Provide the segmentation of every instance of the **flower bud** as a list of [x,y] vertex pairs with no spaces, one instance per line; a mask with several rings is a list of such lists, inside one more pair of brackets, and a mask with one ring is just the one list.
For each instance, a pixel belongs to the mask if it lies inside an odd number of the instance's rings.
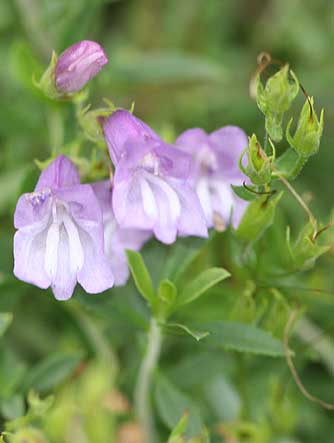
[[[283,68],[267,80],[265,87],[262,85],[259,74],[257,80],[257,97],[256,97],[258,106],[265,116],[266,122],[266,129],[271,139],[277,142],[281,140],[283,136],[282,123],[284,113],[289,109],[299,90],[299,83],[297,78],[292,70],[289,71],[289,66],[285,65]],[[289,79],[289,72],[293,79],[293,83]]]
[[[255,184],[259,185],[263,185],[270,182],[271,178],[271,165],[274,160],[275,156],[275,150],[272,144],[273,151],[273,155],[268,157],[261,147],[259,143],[255,134],[254,134],[249,138],[249,142],[248,146],[242,155],[239,164],[241,169],[251,180]],[[242,159],[245,152],[247,153],[248,161],[246,168],[242,164]]]
[[97,43],[92,41],[84,40],[73,45],[65,50],[59,57],[53,52],[50,64],[37,85],[44,93],[48,97],[52,99],[58,99],[78,91],[83,88],[88,81],[96,75],[108,61],[105,53],[102,47]]
[[59,92],[66,93],[70,93],[78,91],[83,88],[88,81],[96,75],[108,61],[105,53],[102,47],[98,43],[91,41],[85,40],[73,45],[64,51],[59,57],[55,69],[55,77],[56,87]]
[[297,128],[294,136],[292,137],[290,133],[290,130],[293,119],[290,120],[286,130],[286,138],[291,147],[302,157],[308,157],[317,153],[319,149],[323,128],[324,116],[324,110],[321,111],[320,118],[320,122],[314,109],[314,102],[313,97],[307,99],[302,109],[297,126]]

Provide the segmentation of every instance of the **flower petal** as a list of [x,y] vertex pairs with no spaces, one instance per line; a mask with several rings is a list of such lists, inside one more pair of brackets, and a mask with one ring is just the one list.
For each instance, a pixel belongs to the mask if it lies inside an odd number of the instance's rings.
[[209,136],[210,141],[214,144],[219,164],[219,174],[222,174],[225,178],[230,177],[235,177],[239,181],[234,183],[236,184],[245,179],[245,175],[241,172],[238,165],[239,159],[243,151],[248,146],[248,141],[247,136],[243,130],[236,126],[226,126],[211,133]]
[[81,229],[79,229],[80,240],[84,251],[84,262],[82,267],[77,274],[79,282],[86,292],[91,293],[99,293],[111,288],[114,284],[114,278],[110,264],[107,259],[104,252],[104,248],[103,229],[102,225],[86,226],[81,225]]
[[181,236],[190,236],[190,235],[203,237],[207,237],[208,235],[205,216],[198,197],[194,189],[187,184],[177,179],[170,179],[169,183],[174,189],[178,196],[181,207],[181,213],[177,225],[178,230]]
[[59,230],[58,246],[57,251],[57,262],[56,267],[52,269],[53,271],[51,286],[56,299],[59,300],[68,300],[72,295],[77,282],[76,270],[71,265],[71,261],[69,237],[67,231],[63,225]]
[[160,140],[157,134],[147,125],[128,111],[121,109],[116,111],[108,118],[106,120],[104,124],[104,132],[110,155],[113,162],[116,165],[122,156],[125,148],[125,144],[130,140],[135,140],[139,142],[147,141],[151,139]]
[[14,240],[14,275],[21,280],[35,285],[46,290],[50,285],[51,281],[44,268],[44,262],[46,242],[46,230],[40,230],[40,232],[32,233],[31,229],[21,229],[15,233]]
[[[117,222],[124,228],[130,228],[145,229],[149,230],[153,228],[155,221],[151,212],[149,215],[145,212],[143,200],[142,186],[141,182],[143,179],[140,171],[127,181],[115,182],[115,186],[113,190],[112,206]],[[146,202],[146,207],[148,207],[148,202]]]
[[14,225],[16,229],[19,229],[30,226],[32,230],[39,229],[40,222],[45,228],[49,218],[52,204],[52,195],[50,189],[45,189],[37,192],[23,194],[19,199],[17,203],[14,215]]
[[183,150],[187,152],[192,155],[199,151],[202,147],[206,147],[209,143],[209,138],[207,133],[203,129],[199,128],[192,128],[185,131],[181,134],[179,136],[175,141],[175,145],[180,147]]
[[78,172],[76,168],[69,158],[62,155],[60,155],[41,173],[40,177],[36,186],[35,191],[39,191],[47,188],[52,189],[59,188],[76,185],[80,183],[80,177]]
[[58,91],[66,93],[74,92],[80,90],[91,78],[95,76],[108,61],[105,53],[102,47],[96,42],[87,40],[83,40],[66,49],[59,57],[55,70],[55,78]]

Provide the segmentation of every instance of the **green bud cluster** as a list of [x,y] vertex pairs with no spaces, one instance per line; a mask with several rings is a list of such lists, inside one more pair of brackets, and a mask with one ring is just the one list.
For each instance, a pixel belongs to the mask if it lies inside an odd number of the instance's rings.
[[294,136],[291,136],[290,129],[292,124],[293,118],[289,121],[286,131],[286,138],[291,147],[302,157],[306,158],[317,153],[319,149],[321,136],[322,136],[324,119],[324,110],[321,111],[320,120],[318,118],[314,108],[314,101],[312,97],[307,99],[302,109]]
[[[264,88],[260,78],[260,73],[257,77],[257,93],[256,98],[258,106],[265,116],[265,121],[266,129],[271,139],[277,142],[281,141],[283,137],[283,131],[282,126],[284,113],[290,108],[299,91],[299,83],[297,78],[292,70],[288,70],[290,66],[286,65],[276,73],[276,74],[269,78]],[[289,73],[293,79],[292,83],[289,79]]]

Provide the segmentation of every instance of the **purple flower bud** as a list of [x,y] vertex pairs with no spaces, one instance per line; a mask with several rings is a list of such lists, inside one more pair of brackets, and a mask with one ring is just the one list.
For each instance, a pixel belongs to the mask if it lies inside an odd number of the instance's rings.
[[108,61],[107,57],[102,47],[98,43],[91,41],[85,40],[68,47],[59,57],[55,69],[55,77],[56,87],[59,92],[66,93],[70,93],[78,91],[83,88],[87,82],[97,74]]
[[177,235],[186,235],[207,236],[207,231],[204,214],[196,193],[188,183],[191,160],[191,156],[170,145],[164,143],[154,131],[126,110],[118,110],[107,119],[104,125],[104,131],[110,154],[115,166],[112,203],[116,221],[124,228],[151,230],[159,240],[165,243],[171,243],[175,241]]
[[181,134],[175,142],[178,147],[192,156],[191,171],[191,177],[192,183],[196,190],[206,217],[207,224],[208,228],[214,226],[221,231],[231,219],[233,225],[237,226],[248,204],[235,195],[231,188],[231,184],[236,185],[241,185],[248,178],[239,170],[238,163],[241,154],[248,144],[248,140],[246,134],[240,128],[233,126],[226,126],[209,134],[199,128],[190,129]]
[[17,230],[14,239],[14,273],[17,278],[45,289],[51,286],[56,298],[60,300],[68,300],[71,296],[78,281],[87,293],[99,293],[113,286],[114,278],[110,265],[104,253],[103,215],[99,203],[91,186],[86,184],[80,184],[79,174],[70,160],[63,156],[58,156],[42,173],[33,193],[23,194],[18,201],[14,217],[14,224]]

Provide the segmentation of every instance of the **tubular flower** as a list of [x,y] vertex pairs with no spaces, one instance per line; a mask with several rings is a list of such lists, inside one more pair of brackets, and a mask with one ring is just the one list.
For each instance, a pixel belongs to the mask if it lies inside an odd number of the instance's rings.
[[238,163],[241,154],[248,143],[247,136],[240,128],[233,126],[226,126],[209,134],[199,128],[190,129],[181,134],[176,141],[176,145],[185,152],[189,153],[192,157],[191,173],[192,183],[195,188],[205,214],[207,225],[209,227],[215,226],[218,230],[223,230],[228,222],[231,220],[233,227],[237,226],[245,210],[247,203],[235,195],[231,188],[231,184],[236,185],[241,185],[248,178],[239,170]]
[[87,293],[99,293],[111,287],[114,283],[114,278],[110,266],[104,253],[104,240],[102,212],[95,194],[91,186],[86,184],[80,184],[79,174],[71,161],[63,156],[59,156],[42,173],[33,193],[23,194],[18,201],[14,217],[14,224],[17,231],[14,238],[14,273],[17,278],[45,289],[50,285],[57,300],[68,300],[71,296],[78,281]]
[[171,145],[164,143],[155,132],[144,123],[125,110],[118,110],[107,119],[104,125],[104,131],[110,154],[115,166],[112,203],[116,221],[124,228],[133,228],[151,230],[160,241],[169,244],[175,241],[177,234],[184,236],[188,235],[207,236],[207,231],[204,214],[196,194],[188,182],[191,160],[190,156]]
[[55,68],[55,80],[57,90],[62,93],[70,93],[78,91],[83,88],[88,81],[96,75],[108,61],[107,57],[102,47],[96,42],[87,40],[83,40],[67,48],[58,58]]
[[128,264],[125,249],[139,250],[147,240],[151,237],[152,233],[149,231],[134,229],[124,229],[120,227],[115,218],[112,208],[112,195],[110,181],[106,180],[95,183],[92,186],[95,193],[99,201],[103,214],[104,234],[105,252],[112,269],[115,280],[115,286],[122,286],[128,281],[129,273]]

